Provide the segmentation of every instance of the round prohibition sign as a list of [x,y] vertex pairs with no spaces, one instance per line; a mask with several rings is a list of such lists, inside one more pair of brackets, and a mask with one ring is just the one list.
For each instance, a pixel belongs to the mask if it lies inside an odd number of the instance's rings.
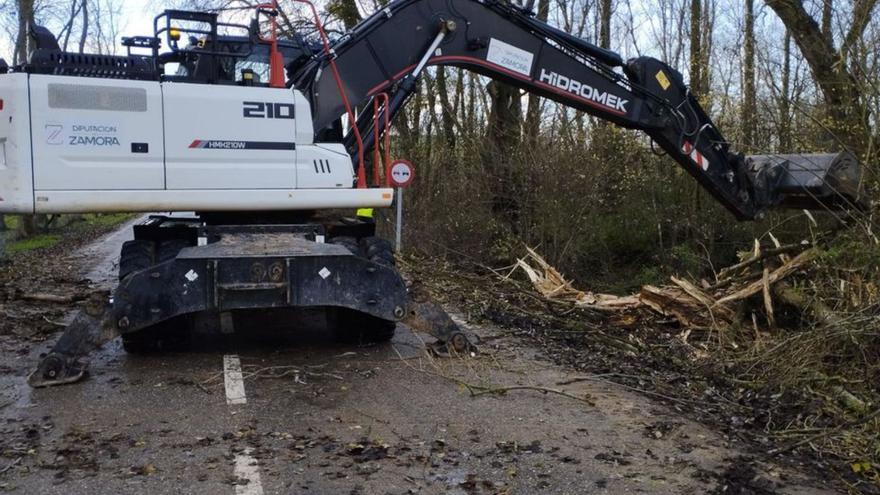
[[413,166],[409,161],[402,159],[396,159],[391,164],[389,168],[389,175],[392,186],[403,188],[408,187],[412,182],[415,175],[415,171]]

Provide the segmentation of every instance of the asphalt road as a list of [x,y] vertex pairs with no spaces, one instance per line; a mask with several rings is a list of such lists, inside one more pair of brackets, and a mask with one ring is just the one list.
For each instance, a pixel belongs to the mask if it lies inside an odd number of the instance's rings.
[[[834,493],[818,479],[763,462],[749,462],[720,435],[641,395],[597,379],[569,382],[577,376],[537,358],[537,350],[505,336],[500,329],[470,326],[484,341],[480,355],[457,358],[434,359],[423,352],[421,337],[401,325],[392,344],[346,348],[327,339],[320,314],[306,314],[288,321],[258,321],[238,328],[234,337],[205,339],[189,352],[142,356],[127,356],[117,340],[94,355],[89,379],[79,384],[33,391],[24,383],[28,372],[51,343],[24,347],[6,341],[0,360],[0,448],[0,491],[32,494],[316,494],[495,493],[528,494],[708,493],[728,487],[727,493]],[[125,228],[72,256],[90,279],[112,285],[119,246],[130,235]],[[502,387],[523,387],[503,393],[473,394]],[[753,491],[738,491],[742,482]]]

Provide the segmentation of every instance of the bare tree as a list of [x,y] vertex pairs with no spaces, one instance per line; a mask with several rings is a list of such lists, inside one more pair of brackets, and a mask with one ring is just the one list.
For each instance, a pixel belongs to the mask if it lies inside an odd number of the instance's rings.
[[822,7],[821,30],[822,34],[826,37],[829,43],[833,45],[832,21],[834,5],[834,0],[822,0]]
[[791,152],[790,94],[791,74],[791,36],[787,31],[784,40],[783,65],[781,73],[781,94],[779,100],[779,146],[781,152]]
[[606,49],[610,48],[611,41],[611,27],[612,5],[612,0],[601,0],[599,6],[599,24],[600,28],[599,35],[599,45]]
[[84,53],[86,41],[88,37],[89,27],[89,13],[88,8],[89,4],[88,0],[82,0],[82,23],[81,34],[79,44],[79,53]]
[[82,9],[83,2],[80,0],[71,0],[70,13],[67,21],[57,35],[63,39],[61,46],[62,50],[67,51],[70,38],[74,24]]
[[18,0],[17,4],[18,14],[18,31],[15,46],[14,63],[18,64],[26,61],[29,50],[28,41],[28,27],[34,20],[34,0]]
[[362,19],[355,0],[332,0],[327,7],[328,12],[340,20],[348,31],[359,23]]
[[745,0],[743,64],[742,77],[743,98],[741,124],[743,145],[747,151],[751,151],[755,144],[755,139],[757,115],[757,108],[755,82],[755,21],[753,0]]
[[690,13],[690,35],[689,39],[690,51],[690,86],[693,92],[698,95],[702,95],[704,91],[702,80],[703,59],[702,50],[701,27],[702,19],[702,0],[691,0]]
[[484,152],[484,161],[490,168],[492,192],[492,210],[515,232],[521,206],[519,201],[517,173],[514,154],[520,140],[521,122],[521,102],[520,91],[515,87],[492,80],[486,88],[491,100],[488,121]]
[[[540,131],[542,102],[540,97],[536,95],[529,95],[528,100],[524,129],[525,135],[530,147],[534,148],[537,144]],[[549,0],[539,0],[538,4],[537,17],[540,20],[546,22],[549,15]]]
[[829,138],[861,155],[866,151],[868,133],[867,113],[857,81],[846,62],[849,54],[864,32],[878,0],[854,0],[854,7],[848,30],[845,34],[839,47],[835,47],[831,38],[823,33],[815,19],[806,11],[802,2],[798,0],[766,0],[767,5],[774,10],[785,25],[810,67],[814,78],[823,95],[827,109]]
[[455,112],[450,103],[447,82],[447,73],[445,67],[441,66],[436,68],[436,87],[441,109],[441,120],[444,140],[449,147],[454,147],[456,139],[455,134]]

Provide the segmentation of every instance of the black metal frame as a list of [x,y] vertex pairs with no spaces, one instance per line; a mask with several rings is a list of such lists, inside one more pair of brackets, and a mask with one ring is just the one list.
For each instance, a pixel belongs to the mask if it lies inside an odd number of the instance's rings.
[[[396,271],[354,255],[343,246],[319,242],[327,233],[360,237],[374,234],[374,224],[355,220],[336,222],[326,228],[321,224],[299,224],[205,225],[201,219],[153,215],[145,222],[134,227],[134,239],[157,242],[183,239],[192,247],[183,249],[175,259],[129,275],[121,283],[114,296],[113,314],[121,333],[136,331],[180,315],[203,311],[214,312],[247,309],[291,307],[337,306],[359,311],[381,319],[396,321],[404,316],[407,303],[405,285]],[[332,281],[319,273],[325,268],[333,277]],[[200,237],[206,245],[198,246]]]
[[[222,74],[223,60],[251,57],[258,45],[263,44],[252,31],[252,27],[243,24],[220,22],[217,14],[172,9],[168,9],[153,19],[153,36],[123,37],[122,44],[128,53],[123,56],[84,54],[63,52],[51,32],[42,26],[31,25],[29,29],[34,42],[35,49],[31,54],[28,61],[17,69],[29,73],[141,80],[165,80],[188,83],[219,84],[236,84],[235,74]],[[279,46],[286,59],[295,64],[304,63],[314,52],[311,46],[298,38],[293,40],[279,40]],[[198,73],[185,76],[164,75],[164,65],[171,62],[191,62],[198,67]],[[206,47],[180,48],[171,35],[172,29],[183,35],[196,35],[206,37]],[[244,30],[245,36],[220,35],[218,31],[222,27]],[[206,29],[184,25],[176,26],[174,21],[179,21],[208,24]],[[165,53],[159,53],[164,39],[170,51]],[[245,50],[233,49],[224,49],[233,47],[246,46]],[[148,53],[133,53],[133,50],[146,50]],[[249,85],[269,85],[249,83]]]
[[247,233],[247,228],[208,227],[205,235],[221,237],[218,241],[205,246],[184,248],[175,259],[129,275],[120,284],[115,293],[111,312],[121,334],[135,332],[181,315],[203,312],[220,312],[249,309],[309,307],[344,307],[390,321],[400,320],[406,315],[407,297],[405,284],[396,271],[356,256],[342,246],[311,241],[301,234],[297,226],[278,226],[271,229],[254,229],[254,233]]

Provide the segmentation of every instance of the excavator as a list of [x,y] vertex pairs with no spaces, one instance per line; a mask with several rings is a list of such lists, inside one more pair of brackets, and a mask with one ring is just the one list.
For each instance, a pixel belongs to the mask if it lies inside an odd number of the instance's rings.
[[669,155],[738,220],[757,219],[772,207],[829,210],[864,208],[859,164],[851,153],[744,156],[733,151],[675,68],[649,56],[628,59],[542,22],[526,7],[499,0],[393,0],[349,31],[330,40],[312,3],[299,0],[314,17],[313,28],[279,38],[279,20],[287,19],[275,1],[257,6],[250,24],[225,23],[217,13],[167,10],[154,19],[152,36],[123,37],[124,55],[64,53],[50,31],[36,24],[29,27],[30,56],[14,68],[0,60],[0,212],[22,214],[121,212],[196,212],[190,215],[153,215],[133,228],[133,239],[122,245],[118,286],[112,293],[91,298],[28,379],[34,387],[71,383],[85,376],[89,353],[118,335],[129,352],[149,351],[180,338],[193,326],[233,331],[246,313],[322,307],[341,336],[367,343],[391,339],[398,321],[425,321],[440,343],[461,351],[468,339],[435,303],[412,295],[395,267],[393,245],[376,235],[374,222],[337,213],[341,209],[391,207],[394,189],[389,176],[391,123],[416,90],[418,80],[429,66],[455,66],[495,79],[609,122],[646,133],[656,151]]

